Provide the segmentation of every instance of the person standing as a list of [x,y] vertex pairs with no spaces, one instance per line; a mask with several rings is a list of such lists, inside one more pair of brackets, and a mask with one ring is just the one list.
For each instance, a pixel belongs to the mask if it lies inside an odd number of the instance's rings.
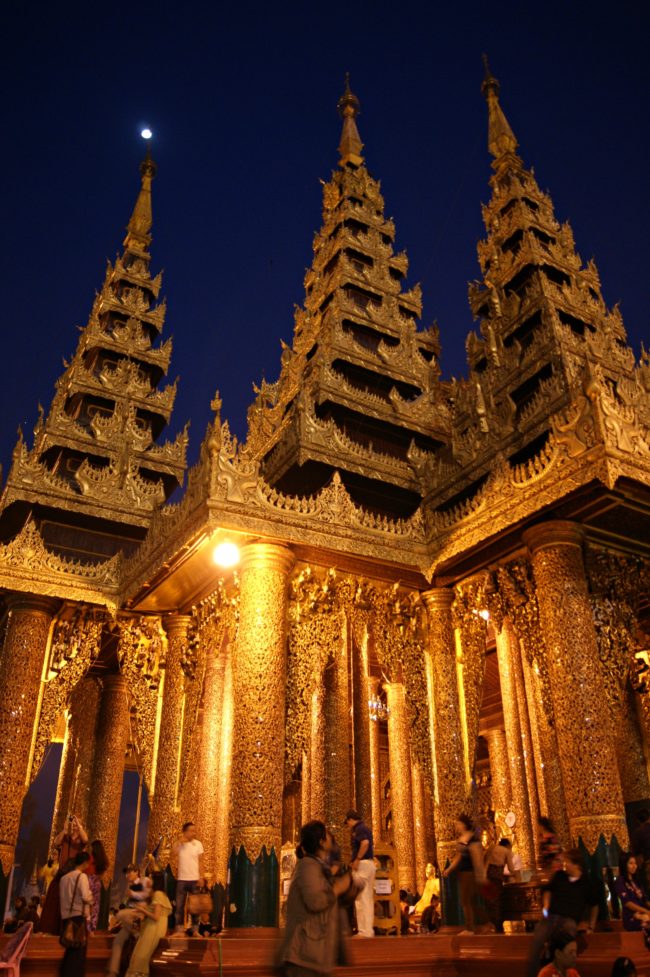
[[462,931],[463,935],[473,934],[480,924],[478,898],[478,885],[483,885],[485,878],[481,842],[472,820],[468,815],[460,814],[456,822],[457,840],[457,853],[449,866],[443,870],[442,875],[444,879],[455,871],[458,871],[460,894],[466,929]]
[[90,929],[93,933],[97,929],[99,913],[101,907],[102,877],[108,868],[109,862],[103,844],[99,839],[91,842],[89,862],[86,870],[93,899],[93,904],[91,910]]
[[135,864],[129,864],[124,871],[128,883],[127,898],[127,908],[120,910],[116,915],[114,923],[121,926],[113,941],[107,972],[108,977],[117,977],[124,946],[134,932],[141,915],[137,911],[140,906],[146,906],[152,892],[152,882],[150,878],[140,876],[138,868]]
[[[59,884],[61,923],[62,931],[68,921],[72,920],[75,924],[84,923],[88,928],[93,900],[86,871],[89,860],[88,853],[82,851],[76,855],[73,868],[62,877]],[[66,947],[60,967],[60,977],[84,977],[86,961],[87,940],[77,947]]]
[[68,816],[65,828],[54,838],[53,845],[58,851],[58,858],[59,868],[47,891],[46,898],[41,917],[41,930],[45,933],[57,935],[60,933],[61,916],[60,907],[60,883],[63,877],[74,868],[76,856],[84,849],[88,842],[88,836],[83,826],[77,817],[72,814]]
[[358,812],[352,809],[346,813],[346,823],[351,830],[351,859],[350,868],[357,873],[364,882],[363,887],[357,896],[355,901],[358,935],[367,938],[374,937],[374,907],[376,866],[374,860],[373,834],[370,828],[366,825]]
[[344,914],[339,911],[338,899],[355,890],[356,886],[351,873],[333,875],[328,864],[331,851],[331,837],[322,821],[311,821],[301,827],[300,843],[296,852],[297,860],[290,886],[286,909],[286,927],[278,958],[286,977],[322,977],[331,973],[344,960]]
[[494,927],[495,932],[503,933],[503,896],[504,872],[507,865],[510,877],[518,876],[513,857],[510,839],[502,838],[497,845],[490,846],[485,854],[486,883],[482,893],[486,908],[489,921]]
[[[190,821],[185,823],[182,828],[182,839],[173,846],[172,853],[172,862],[176,869],[176,903],[175,918],[176,924],[175,933],[180,933],[183,929],[187,896],[197,891],[199,879],[203,879],[203,859],[204,849],[202,843],[196,838],[196,829],[194,823]],[[195,929],[198,925],[198,917],[192,916],[191,924],[186,934],[193,937]]]

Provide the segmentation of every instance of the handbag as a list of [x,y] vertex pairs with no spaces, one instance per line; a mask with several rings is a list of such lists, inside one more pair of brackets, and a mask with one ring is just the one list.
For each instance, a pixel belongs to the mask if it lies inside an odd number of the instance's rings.
[[[87,931],[85,918],[80,922],[75,922],[73,918],[68,918],[64,922],[61,934],[59,939],[60,945],[66,949],[79,949],[85,945],[87,941]],[[81,873],[79,872],[73,891],[70,907],[70,913],[72,911]]]
[[189,915],[211,914],[213,910],[213,903],[211,895],[208,891],[203,893],[188,893],[186,901],[186,910]]

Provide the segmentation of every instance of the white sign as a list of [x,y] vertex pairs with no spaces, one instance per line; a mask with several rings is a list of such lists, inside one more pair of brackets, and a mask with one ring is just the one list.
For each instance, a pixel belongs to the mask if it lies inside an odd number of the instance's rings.
[[375,895],[390,895],[392,892],[392,888],[393,884],[391,879],[375,879]]

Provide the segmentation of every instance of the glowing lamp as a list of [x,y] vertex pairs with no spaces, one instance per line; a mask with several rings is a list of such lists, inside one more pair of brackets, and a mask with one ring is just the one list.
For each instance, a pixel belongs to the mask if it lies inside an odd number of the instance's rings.
[[153,134],[151,129],[147,127],[141,130],[141,137],[146,140],[150,140],[151,139]]
[[218,544],[215,548],[213,554],[214,562],[219,566],[225,569],[232,567],[239,563],[240,557],[240,552],[238,547],[235,543],[226,540]]

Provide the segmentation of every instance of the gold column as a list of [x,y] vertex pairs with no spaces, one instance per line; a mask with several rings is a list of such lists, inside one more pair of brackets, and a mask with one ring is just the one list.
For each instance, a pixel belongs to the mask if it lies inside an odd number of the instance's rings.
[[[512,650],[511,662],[512,666],[516,691],[522,748],[525,768],[525,780],[527,788],[533,844],[533,853],[537,851],[538,823],[540,815],[540,799],[532,727],[528,706],[521,647],[512,621],[508,617],[503,626],[507,629]],[[535,867],[535,856],[530,867]],[[545,797],[545,788],[541,791]]]
[[413,816],[415,859],[415,874],[416,890],[422,893],[426,877],[426,866],[428,861],[426,819],[425,814],[424,784],[420,765],[416,762],[411,762],[411,780],[413,803]]
[[346,621],[341,619],[341,638],[332,663],[325,671],[325,712],[326,744],[325,761],[326,783],[326,822],[335,835],[345,854],[349,840],[344,821],[346,812],[351,806],[350,734],[350,707],[347,630]]
[[198,761],[199,773],[199,787],[196,819],[198,832],[204,846],[204,870],[207,876],[213,880],[215,875],[216,839],[218,819],[218,807],[217,800],[222,790],[219,775],[222,731],[225,658],[222,648],[213,648],[208,651],[203,686],[203,722],[199,757]]
[[75,813],[83,825],[87,827],[90,805],[91,783],[95,746],[95,731],[100,698],[100,688],[96,679],[84,678],[77,685],[71,695],[66,724],[66,731],[61,760],[50,842],[64,829],[66,816],[70,813]]
[[594,851],[602,833],[608,841],[614,833],[623,847],[628,843],[621,787],[613,741],[613,733],[601,674],[598,647],[585,576],[579,527],[570,522],[556,521],[537,525],[523,534],[531,553],[539,606],[540,620],[547,650],[547,660],[571,837],[576,842],[581,838],[589,851]]
[[367,824],[372,822],[372,792],[370,742],[370,725],[374,725],[370,719],[368,705],[368,666],[367,633],[363,634],[362,643],[352,642],[353,688],[354,746],[354,773],[355,791],[354,806],[362,815]]
[[503,707],[507,754],[509,761],[509,774],[512,808],[516,817],[515,832],[518,850],[523,862],[524,868],[534,868],[536,863],[535,845],[528,791],[527,772],[523,746],[518,702],[517,673],[516,665],[519,660],[519,649],[517,640],[509,621],[505,618],[500,631],[496,631],[496,646]]
[[451,610],[454,599],[453,589],[436,588],[422,594],[427,613],[428,625],[427,654],[430,660],[433,701],[428,704],[434,720],[434,738],[435,746],[433,758],[435,796],[435,827],[438,863],[442,870],[448,859],[454,858],[456,848],[455,823],[459,814],[467,810],[464,745],[460,713],[456,661],[456,651]]
[[283,800],[286,669],[287,578],[294,561],[293,554],[285,546],[256,541],[242,548],[240,580],[240,613],[237,646],[233,661],[233,693],[234,715],[232,799],[233,844],[238,849],[243,846],[249,859],[255,860],[264,845],[269,853],[273,847],[279,859],[281,843]]
[[[186,648],[188,629],[192,619],[189,615],[174,614],[163,617],[163,626],[167,635],[167,651],[165,660],[163,693],[154,785],[148,829],[147,844],[148,850],[152,851],[159,845],[158,858],[162,865],[167,864],[174,836],[180,828],[179,790],[184,710],[184,679],[182,665]],[[201,824],[196,827],[201,832]]]
[[[370,721],[369,728],[371,795],[371,811],[372,819],[371,824],[374,838],[376,843],[380,842],[382,835],[381,792],[380,749],[379,721]],[[380,678],[373,676],[368,676],[368,701],[375,698],[379,695]]]
[[234,713],[233,698],[232,661],[229,643],[224,650],[224,671],[222,717],[219,764],[219,790],[216,800],[216,824],[214,864],[215,881],[226,885],[231,834],[230,829],[231,815],[230,806],[232,763],[233,717]]
[[326,821],[326,783],[325,766],[326,758],[324,686],[321,674],[312,693],[310,720],[310,751],[308,764],[310,773],[310,793],[309,814],[311,819]]
[[90,794],[91,800],[87,828],[89,840],[102,840],[109,862],[109,873],[114,872],[124,773],[125,758],[129,737],[129,694],[126,679],[121,674],[107,675],[101,682],[101,696],[97,720],[95,750]]
[[398,864],[400,887],[416,890],[413,818],[413,801],[411,783],[409,736],[409,728],[406,710],[406,697],[404,684],[399,681],[385,684],[389,711],[388,720],[389,757],[393,819],[393,831]]
[[644,800],[650,796],[650,789],[641,729],[634,699],[639,697],[628,686],[621,690],[620,707],[618,711],[615,732],[615,746],[618,758],[624,803]]
[[22,595],[15,594],[7,598],[9,614],[3,650],[0,659],[0,863],[5,873],[9,872],[12,864],[19,826],[22,803],[29,780],[34,729],[38,718],[40,690],[51,623],[57,606],[57,601],[28,594]]
[[495,812],[499,812],[503,817],[510,809],[512,797],[509,767],[509,758],[505,732],[502,728],[495,728],[486,731],[484,735],[488,745],[491,781],[491,794],[492,806]]

